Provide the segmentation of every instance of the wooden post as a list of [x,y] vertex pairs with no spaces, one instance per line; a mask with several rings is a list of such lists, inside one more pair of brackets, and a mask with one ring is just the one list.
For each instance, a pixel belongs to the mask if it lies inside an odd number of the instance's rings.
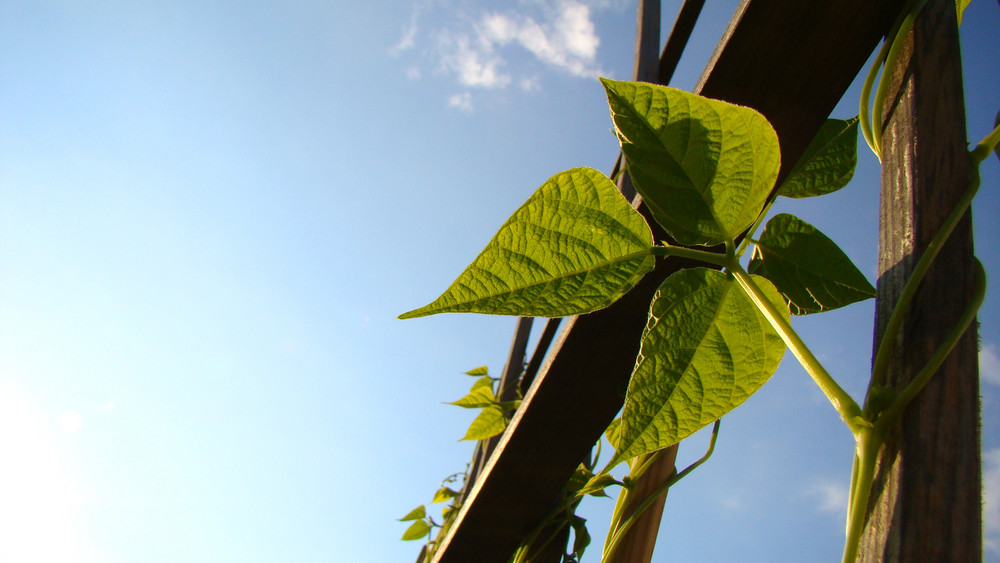
[[[881,451],[859,560],[867,562],[982,561],[981,488],[978,373],[975,322],[942,367],[906,411]],[[896,65],[886,71],[890,87],[885,110],[878,294],[876,306],[876,345],[910,271],[952,207],[968,187],[970,162],[967,155],[960,52],[954,0],[930,0],[917,20]],[[897,390],[920,370],[965,309],[973,282],[973,248],[970,216],[964,216],[924,280],[903,326],[887,380]]]

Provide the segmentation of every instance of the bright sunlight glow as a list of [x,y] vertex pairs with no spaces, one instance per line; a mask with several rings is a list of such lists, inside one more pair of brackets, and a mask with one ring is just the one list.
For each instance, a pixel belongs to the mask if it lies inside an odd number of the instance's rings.
[[[79,531],[74,511],[83,499],[72,483],[56,447],[56,416],[46,416],[30,399],[5,383],[0,382],[0,561],[27,563],[63,563],[79,560]],[[58,423],[78,428],[78,419],[70,415]]]

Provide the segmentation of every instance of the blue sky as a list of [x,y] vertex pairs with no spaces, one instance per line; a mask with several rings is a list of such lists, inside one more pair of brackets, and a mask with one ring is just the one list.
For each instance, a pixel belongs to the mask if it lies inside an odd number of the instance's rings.
[[[460,438],[473,413],[441,404],[464,395],[470,381],[460,373],[482,364],[500,372],[515,321],[511,318],[449,315],[403,322],[394,317],[436,297],[478,252],[508,215],[551,174],[578,165],[610,170],[617,148],[597,74],[627,79],[632,65],[635,4],[625,0],[412,0],[368,2],[0,2],[0,452],[0,562],[410,561],[420,546],[397,541],[405,526],[393,520],[431,497],[440,479],[464,468],[473,446]],[[670,493],[655,561],[834,561],[840,554],[852,441],[817,389],[789,357],[761,392],[724,420],[715,457]],[[783,206],[827,232],[874,280],[878,173],[874,158],[864,152],[854,184],[821,202],[796,201]],[[992,290],[980,315],[988,561],[1000,558],[1000,304]],[[796,323],[806,340],[856,397],[862,393],[870,358],[871,302]],[[1000,29],[1000,6],[975,0],[963,26],[971,141],[984,137],[1000,104],[1000,73],[990,50]],[[975,207],[978,253],[992,279],[1000,275],[998,195],[1000,163],[990,158]],[[710,1],[673,85],[691,89],[737,4]],[[596,500],[582,507],[595,538],[602,538],[612,503]],[[707,438],[699,434],[681,448],[681,464],[700,456]],[[856,86],[834,114],[840,118],[856,114]],[[663,7],[666,32],[678,7],[669,1]]]

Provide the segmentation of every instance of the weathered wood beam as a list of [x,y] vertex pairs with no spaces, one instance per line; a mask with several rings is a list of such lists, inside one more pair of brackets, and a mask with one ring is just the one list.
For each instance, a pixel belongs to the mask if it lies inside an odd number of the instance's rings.
[[[982,561],[979,389],[976,329],[974,322],[933,378],[903,414],[903,418],[880,451],[860,560],[867,562],[942,561]],[[880,342],[885,326],[912,269],[960,197],[967,191],[970,177],[959,41],[955,4],[952,0],[930,0],[923,8],[895,66],[885,71],[889,81],[884,135],[878,293],[876,304],[876,333]],[[888,384],[898,390],[919,372],[965,311],[974,281],[974,255],[970,214],[964,215],[921,284],[901,330],[889,367]]]
[[[651,296],[662,280],[676,268],[676,263],[664,260],[639,286],[611,307],[585,316],[567,319],[555,347],[529,390],[520,409],[495,450],[433,559],[441,563],[478,562],[505,563],[526,535],[552,510],[567,479],[620,409],[636,355]],[[780,138],[784,166],[795,161],[839,100],[901,8],[902,0],[746,0],[739,8],[696,89],[701,94],[756,108],[772,122]]]

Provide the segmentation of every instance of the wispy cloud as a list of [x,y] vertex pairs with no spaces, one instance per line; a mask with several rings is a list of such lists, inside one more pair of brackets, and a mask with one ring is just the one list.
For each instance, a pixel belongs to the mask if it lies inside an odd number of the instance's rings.
[[[427,5],[423,0],[418,0],[398,42],[389,51],[395,56],[411,50],[431,57],[436,71],[455,80],[464,90],[463,95],[450,97],[448,104],[463,111],[471,111],[473,91],[503,90],[514,83],[524,92],[541,88],[540,71],[546,69],[571,76],[588,78],[600,73],[597,58],[600,41],[593,20],[594,11],[618,8],[614,2],[591,0],[538,0],[528,3],[519,3],[519,10],[489,11],[473,5],[466,10],[455,10],[461,16],[450,19],[442,17],[438,28],[425,30],[419,25],[420,15]],[[458,0],[443,0],[433,4],[442,13]],[[422,43],[427,49],[417,49]]]
[[466,91],[450,96],[448,100],[448,105],[461,111],[466,112],[473,112],[473,105],[470,92]]
[[816,511],[832,514],[841,517],[846,517],[846,509],[849,497],[849,489],[848,484],[831,480],[822,480],[813,484],[807,491],[807,495],[816,501]]
[[1000,448],[994,448],[983,452],[983,490],[984,504],[983,515],[984,545],[987,551],[1000,556]]
[[418,21],[421,7],[420,4],[415,4],[413,8],[409,22],[404,27],[399,41],[389,49],[390,54],[396,56],[404,52],[414,48],[416,41],[416,37],[419,30]]

